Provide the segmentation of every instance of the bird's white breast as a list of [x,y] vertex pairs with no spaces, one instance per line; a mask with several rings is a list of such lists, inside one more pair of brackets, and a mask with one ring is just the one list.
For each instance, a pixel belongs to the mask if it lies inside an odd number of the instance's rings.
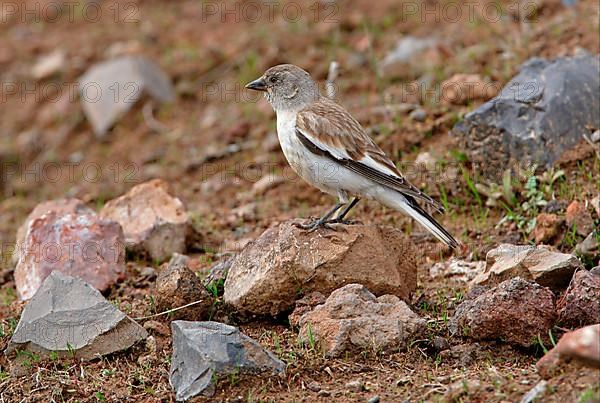
[[283,152],[290,166],[300,177],[313,186],[325,192],[335,196],[341,196],[345,199],[347,198],[339,192],[344,193],[338,181],[338,174],[339,166],[331,161],[321,156],[316,155],[307,149],[299,140],[296,133],[296,112],[277,111],[277,129],[279,141]]
[[291,168],[302,178],[315,186],[310,177],[311,165],[310,161],[312,156],[299,141],[296,134],[296,113],[279,111],[277,114],[277,132],[279,141],[283,152]]
[[296,113],[277,111],[277,133],[282,150],[291,168],[304,180],[322,191],[338,197],[343,202],[347,202],[347,194],[370,198],[378,198],[378,194],[386,189],[380,185],[343,167],[339,164],[325,157],[312,153],[301,143],[296,134]]

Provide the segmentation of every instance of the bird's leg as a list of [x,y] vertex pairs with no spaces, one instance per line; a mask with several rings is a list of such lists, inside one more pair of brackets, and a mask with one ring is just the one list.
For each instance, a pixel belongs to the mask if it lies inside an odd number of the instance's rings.
[[338,211],[345,203],[337,203],[335,206],[319,219],[312,222],[308,224],[296,224],[297,227],[307,230],[311,231],[321,226],[325,226],[329,221],[330,217]]
[[346,207],[336,218],[329,222],[336,223],[349,224],[350,222],[351,221],[345,220],[344,219],[344,218],[349,212],[360,200],[359,198],[355,197],[354,197],[352,201]]

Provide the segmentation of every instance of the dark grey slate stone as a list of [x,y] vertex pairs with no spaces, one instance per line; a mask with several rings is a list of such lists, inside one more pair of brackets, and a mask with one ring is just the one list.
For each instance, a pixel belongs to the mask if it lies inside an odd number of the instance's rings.
[[209,396],[214,393],[213,376],[233,374],[237,372],[255,374],[266,372],[277,374],[283,374],[285,370],[285,364],[271,353],[262,348],[259,343],[240,332],[237,328],[216,322],[203,322],[175,321],[171,323],[173,342],[173,351],[170,374],[170,382],[176,393],[176,400],[184,401],[201,393]]
[[160,102],[172,102],[175,97],[174,89],[167,75],[153,62],[141,56],[124,56],[94,65],[80,78],[80,88],[81,101],[84,112],[91,124],[97,137],[103,137],[118,118],[128,111],[145,93]]
[[584,53],[574,57],[562,58],[551,61],[533,58],[524,63],[519,74],[512,79],[502,90],[499,95],[465,116],[453,129],[453,133],[460,137],[462,147],[475,165],[488,178],[500,178],[505,168],[523,167],[533,164],[549,167],[566,151],[583,139],[583,135],[600,126],[600,64],[598,56]]
[[53,351],[60,356],[70,356],[74,354],[75,358],[90,359],[132,347],[134,343],[147,337],[146,330],[117,309],[96,290],[82,280],[65,275],[58,271],[54,271],[45,280],[24,309],[17,327],[6,351],[9,356],[19,350],[27,350],[48,358]]

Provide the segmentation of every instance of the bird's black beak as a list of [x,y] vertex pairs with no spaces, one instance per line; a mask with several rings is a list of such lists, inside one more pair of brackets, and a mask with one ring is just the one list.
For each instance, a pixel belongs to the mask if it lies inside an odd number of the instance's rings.
[[266,83],[263,78],[264,77],[261,77],[257,79],[247,84],[246,84],[245,88],[258,91],[266,91]]

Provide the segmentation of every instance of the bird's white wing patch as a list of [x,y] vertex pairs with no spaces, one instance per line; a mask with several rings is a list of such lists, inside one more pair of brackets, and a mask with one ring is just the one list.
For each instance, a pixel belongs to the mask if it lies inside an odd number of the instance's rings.
[[359,162],[370,167],[388,175],[399,178],[398,177],[398,175],[388,167],[375,160],[374,160],[371,156],[367,155],[357,162]]

